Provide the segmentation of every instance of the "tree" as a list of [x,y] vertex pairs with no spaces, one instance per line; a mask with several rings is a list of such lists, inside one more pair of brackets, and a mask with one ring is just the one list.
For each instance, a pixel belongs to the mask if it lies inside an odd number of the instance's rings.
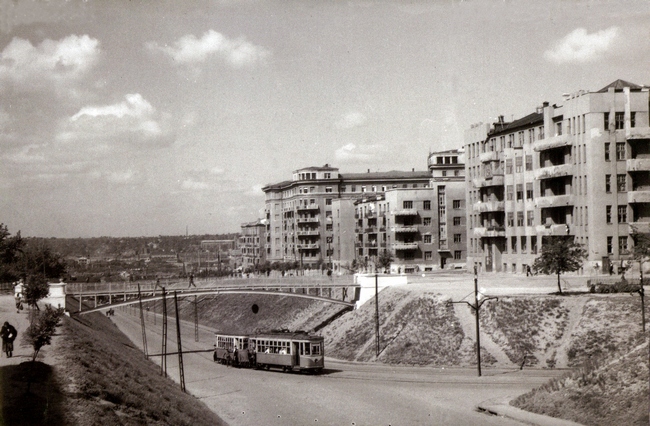
[[0,223],[0,282],[9,282],[17,280],[20,276],[20,272],[17,267],[18,260],[25,242],[21,237],[20,232],[12,237],[6,225]]
[[45,277],[41,274],[35,274],[31,275],[28,275],[27,280],[23,289],[23,296],[28,306],[34,306],[38,311],[39,309],[37,303],[40,300],[48,296],[49,292],[49,286]]
[[50,248],[44,241],[34,240],[30,239],[23,249],[17,263],[17,267],[23,276],[35,275],[42,275],[46,278],[59,278],[65,274],[67,265],[64,259],[57,253],[53,252]]
[[640,271],[640,275],[642,279],[643,276],[643,264],[649,260],[650,260],[650,234],[646,233],[641,233],[635,232],[631,235],[634,242],[634,246],[632,251],[633,259],[639,263]]
[[35,361],[39,352],[43,346],[51,344],[51,339],[54,334],[56,327],[60,325],[60,321],[64,313],[64,308],[54,309],[50,305],[46,305],[45,310],[38,312],[33,312],[29,326],[23,336],[23,341],[34,349],[31,361]]
[[390,270],[390,267],[393,260],[392,254],[387,250],[384,250],[378,255],[377,260],[377,265],[384,270]]
[[544,238],[540,255],[535,260],[532,267],[535,273],[549,274],[556,274],[559,293],[562,293],[560,282],[560,275],[563,273],[576,271],[582,267],[583,262],[587,255],[586,250],[579,244],[574,241],[573,237],[551,237],[549,238]]

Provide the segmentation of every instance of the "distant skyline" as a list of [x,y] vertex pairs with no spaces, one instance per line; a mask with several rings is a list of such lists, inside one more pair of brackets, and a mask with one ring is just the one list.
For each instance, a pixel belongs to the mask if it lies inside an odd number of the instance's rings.
[[599,89],[617,79],[650,85],[650,4],[646,1],[355,1],[341,2],[226,0],[132,2],[111,0],[18,2],[4,0],[0,11],[0,221],[23,236],[70,237],[182,235],[238,232],[241,223],[257,220],[264,206],[263,185],[290,179],[293,169],[328,164],[347,172],[425,169],[428,152],[463,147],[463,132],[475,123],[523,117],[545,101],[562,105],[562,93]]

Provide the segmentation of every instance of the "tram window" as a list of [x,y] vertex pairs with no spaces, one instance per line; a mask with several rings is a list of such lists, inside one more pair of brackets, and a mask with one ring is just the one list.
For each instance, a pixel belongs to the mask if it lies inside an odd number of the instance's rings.
[[320,344],[313,344],[311,347],[313,356],[314,355],[320,355]]
[[304,349],[304,355],[310,355],[310,347],[309,343],[303,343],[300,345],[303,345]]

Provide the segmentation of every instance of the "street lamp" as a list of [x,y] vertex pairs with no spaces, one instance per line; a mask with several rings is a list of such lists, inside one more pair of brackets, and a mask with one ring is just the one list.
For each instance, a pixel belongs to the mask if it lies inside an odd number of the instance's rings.
[[[452,301],[453,304],[460,303],[465,303],[473,310],[475,315],[476,333],[476,346],[477,364],[478,374],[479,378],[482,374],[481,369],[480,336],[479,312],[482,305],[489,300],[498,300],[498,297],[479,297],[478,284],[478,277],[477,267],[478,266],[474,265],[474,304],[463,300],[455,302]],[[485,296],[482,293],[481,296]]]

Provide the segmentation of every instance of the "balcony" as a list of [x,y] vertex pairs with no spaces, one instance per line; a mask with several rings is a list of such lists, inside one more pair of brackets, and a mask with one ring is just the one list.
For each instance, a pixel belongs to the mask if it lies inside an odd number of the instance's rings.
[[309,244],[296,244],[296,246],[298,249],[299,250],[318,250],[320,247],[321,246],[317,243],[311,243]]
[[477,188],[496,186],[504,186],[504,176],[501,174],[497,175],[494,175],[490,178],[476,178],[472,180],[472,184]]
[[572,231],[570,226],[568,227],[569,231],[567,234],[567,224],[549,224],[545,225],[539,225],[535,227],[535,230],[538,235],[545,236],[560,236],[573,235]]
[[377,241],[369,241],[364,244],[364,247],[369,248],[374,248],[378,247]]
[[573,164],[562,164],[560,165],[550,166],[537,169],[534,173],[536,179],[540,180],[573,175]]
[[630,230],[630,234],[635,233],[646,233],[644,234],[650,233],[650,222],[632,222],[630,223],[629,224]]
[[320,232],[319,230],[312,230],[306,231],[304,230],[300,231],[300,230],[296,232],[296,234],[298,237],[309,236],[317,236],[321,233]]
[[650,127],[635,127],[633,128],[626,129],[626,139],[631,140],[641,140],[650,139]]
[[416,226],[396,226],[391,229],[396,233],[417,233],[418,231],[418,227]]
[[497,212],[504,211],[504,201],[494,201],[480,202],[473,204],[473,211],[481,213],[490,212]]
[[627,172],[631,172],[650,171],[650,159],[646,158],[638,158],[636,159],[630,159],[626,160],[626,168]]
[[568,135],[564,134],[563,135],[559,135],[552,137],[540,140],[535,142],[534,146],[534,150],[538,152],[551,149],[572,145]]
[[487,229],[486,227],[474,227],[473,230],[474,236],[479,237],[479,238],[485,236]]
[[482,162],[497,161],[500,159],[499,152],[495,151],[490,151],[488,152],[480,153],[480,161]]
[[296,219],[298,223],[316,223],[316,225],[319,221],[319,219],[314,217],[315,218],[300,218],[300,217]]
[[400,210],[395,210],[391,213],[396,216],[415,216],[418,214],[416,209],[398,209]]
[[413,250],[418,248],[418,243],[414,242],[395,242],[397,243],[393,243],[393,248],[396,250]]
[[368,233],[377,233],[377,228],[375,226],[371,226],[366,228],[365,227],[365,232]]
[[549,196],[539,197],[535,198],[535,207],[540,208],[549,208],[570,206],[574,204],[574,196],[570,194],[565,194],[563,195]]
[[650,190],[639,190],[635,191],[631,191],[627,193],[627,201],[629,204],[642,203],[650,203]]
[[300,211],[305,211],[318,210],[319,208],[318,204],[312,203],[311,204],[299,205],[297,206],[297,210]]

